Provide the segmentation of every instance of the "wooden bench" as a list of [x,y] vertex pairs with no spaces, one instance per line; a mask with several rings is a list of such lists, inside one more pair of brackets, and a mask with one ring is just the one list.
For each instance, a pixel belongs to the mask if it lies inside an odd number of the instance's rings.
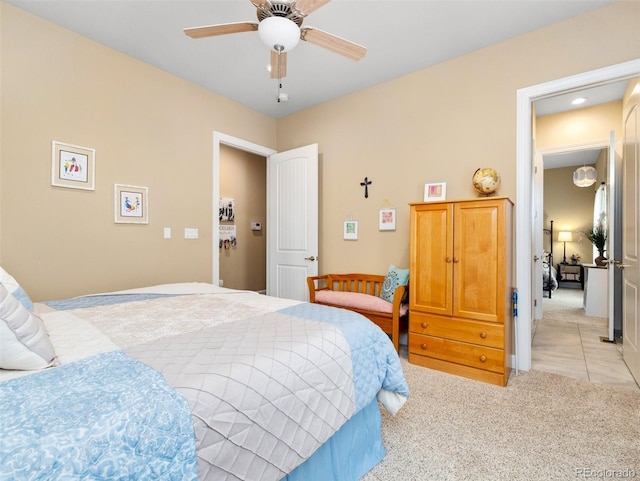
[[307,278],[310,302],[347,309],[362,314],[378,326],[389,335],[397,352],[399,348],[399,335],[402,330],[406,330],[408,325],[408,310],[406,305],[402,307],[402,301],[409,286],[400,286],[395,290],[392,303],[380,298],[385,279],[385,275],[359,274],[325,274]]

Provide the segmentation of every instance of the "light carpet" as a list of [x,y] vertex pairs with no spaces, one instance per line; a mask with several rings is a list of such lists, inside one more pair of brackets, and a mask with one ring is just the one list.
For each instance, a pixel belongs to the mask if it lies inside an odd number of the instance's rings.
[[507,387],[500,387],[409,364],[406,360],[406,347],[401,350],[402,365],[411,391],[410,399],[395,417],[383,413],[383,437],[388,453],[381,463],[363,477],[362,481],[457,480],[493,481],[598,479],[621,479],[623,474],[633,472],[636,479],[640,479],[640,394],[624,389],[614,388],[537,371],[512,373]]
[[543,297],[543,318],[549,320],[557,320],[579,324],[600,327],[605,327],[609,324],[607,318],[595,317],[586,316],[583,306],[583,299],[584,293],[581,289],[567,288],[560,288],[553,292],[551,298]]

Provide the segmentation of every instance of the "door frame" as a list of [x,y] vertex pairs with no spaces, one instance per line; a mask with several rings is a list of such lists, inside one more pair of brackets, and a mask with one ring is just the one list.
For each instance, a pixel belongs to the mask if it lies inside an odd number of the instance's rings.
[[531,370],[531,332],[533,313],[532,290],[532,256],[533,200],[532,117],[532,103],[537,100],[569,91],[583,89],[597,85],[629,79],[640,76],[640,59],[623,63],[517,90],[516,147],[516,218],[515,222],[516,240],[516,284],[518,291],[518,302],[519,306],[515,329],[516,355],[511,364],[517,370]]
[[[259,155],[265,157],[265,163],[270,155],[277,153],[276,150],[235,137],[214,130],[213,135],[213,159],[212,205],[213,209],[212,218],[212,283],[218,287],[220,279],[219,270],[219,225],[218,206],[220,194],[220,145],[223,144],[244,151]],[[267,241],[267,250],[268,252],[269,246]]]

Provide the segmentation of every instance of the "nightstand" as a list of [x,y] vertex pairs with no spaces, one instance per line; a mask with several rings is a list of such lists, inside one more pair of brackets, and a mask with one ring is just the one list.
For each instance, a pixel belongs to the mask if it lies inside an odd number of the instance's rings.
[[580,283],[581,289],[585,290],[584,289],[584,266],[581,264],[566,264],[559,263],[557,266],[557,277],[558,282],[569,282]]

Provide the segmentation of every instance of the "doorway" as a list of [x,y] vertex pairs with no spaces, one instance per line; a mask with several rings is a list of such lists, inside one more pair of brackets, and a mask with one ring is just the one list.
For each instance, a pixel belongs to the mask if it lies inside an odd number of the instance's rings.
[[267,217],[266,205],[267,201],[267,159],[263,156],[257,155],[222,144],[221,151],[219,180],[221,193],[219,208],[219,272],[221,285],[232,289],[247,290],[266,293],[267,275],[266,271],[267,261],[266,223]]
[[313,144],[282,152],[277,151],[214,131],[213,142],[213,161],[212,202],[215,207],[212,222],[212,284],[220,285],[219,259],[220,225],[218,213],[218,206],[220,195],[220,146],[224,145],[267,158],[267,222],[270,227],[267,233],[267,295],[304,301],[308,299],[308,291],[306,287],[306,277],[316,275],[318,271],[318,144]]
[[532,116],[532,104],[535,100],[565,92],[640,76],[640,59],[518,90],[517,95],[517,157],[516,234],[516,285],[518,286],[519,304],[515,338],[516,355],[511,364],[517,369],[531,370],[531,336],[533,315],[532,288],[533,284],[532,253],[532,241],[534,230],[534,215],[532,207],[533,199]]
[[[608,342],[608,315],[607,296],[599,292],[592,293],[585,310],[584,276],[592,268],[594,256],[593,246],[580,232],[594,223],[597,192],[604,190],[600,180],[607,178],[607,163],[609,148],[604,144],[583,149],[561,147],[543,153],[544,173],[542,187],[535,189],[535,196],[543,198],[541,211],[544,225],[543,248],[546,255],[545,260],[552,256],[551,265],[545,266],[545,275],[550,277],[550,289],[535,297],[540,304],[542,313],[536,316],[532,332],[532,369],[558,374],[566,377],[629,389],[640,392],[623,359],[621,342],[616,343]],[[584,166],[595,167],[598,179],[589,187],[578,187],[573,184],[573,171]],[[591,111],[600,118],[601,112],[596,109]],[[544,132],[537,131],[539,137],[545,137]],[[598,274],[607,273],[599,269]]]
[[212,221],[212,283],[215,285],[220,285],[220,272],[219,268],[220,264],[220,222],[218,212],[219,199],[221,197],[220,184],[221,144],[235,149],[260,156],[266,158],[276,153],[275,150],[218,132],[213,132],[213,185],[212,201],[214,208],[214,213]]

